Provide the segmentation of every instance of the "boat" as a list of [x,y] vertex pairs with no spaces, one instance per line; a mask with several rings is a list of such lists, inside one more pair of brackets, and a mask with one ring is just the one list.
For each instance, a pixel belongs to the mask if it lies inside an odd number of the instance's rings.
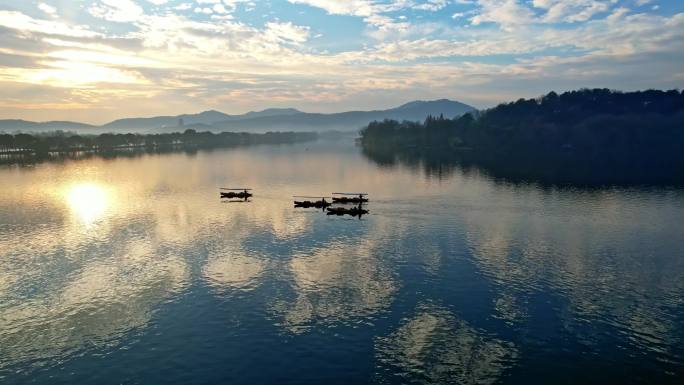
[[295,196],[295,198],[321,198],[315,201],[307,200],[300,201],[294,200],[294,208],[324,208],[328,207],[332,205],[332,203],[326,200],[326,197],[315,197],[299,196]]
[[332,201],[335,203],[346,204],[350,203],[357,204],[367,203],[369,201],[367,197],[368,193],[332,193],[339,196],[332,196]]
[[221,198],[227,198],[232,199],[236,198],[245,200],[253,196],[250,189],[246,188],[221,188],[221,190],[227,190],[225,191],[221,191],[220,194]]
[[344,215],[348,215],[361,217],[361,216],[369,213],[369,211],[359,206],[357,207],[348,208],[342,207],[331,207],[327,208],[327,215],[336,215],[340,216]]

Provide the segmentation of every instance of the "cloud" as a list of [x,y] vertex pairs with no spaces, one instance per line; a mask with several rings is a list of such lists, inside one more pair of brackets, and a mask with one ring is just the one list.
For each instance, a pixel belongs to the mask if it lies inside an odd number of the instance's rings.
[[[51,106],[54,115],[44,112],[47,119],[59,118],[67,109],[88,106],[108,113],[95,119],[106,119],[128,114],[127,110],[111,111],[106,107],[128,98],[129,103],[156,109],[152,113],[172,113],[164,108],[187,106],[192,109],[213,108],[234,112],[277,104],[319,110],[386,107],[405,100],[407,94],[425,98],[454,97],[480,106],[523,96],[535,96],[554,88],[563,89],[586,86],[607,86],[613,88],[674,87],[681,83],[684,46],[684,14],[660,15],[600,1],[577,0],[567,1],[562,11],[551,11],[561,2],[554,0],[496,0],[458,1],[458,9],[440,1],[336,1],[290,0],[295,11],[312,5],[325,10],[332,26],[340,14],[358,18],[366,24],[356,31],[343,31],[352,44],[336,45],[325,25],[309,26],[292,21],[282,14],[252,25],[233,10],[242,0],[205,0],[141,7],[145,2],[102,0],[83,10],[87,17],[69,20],[96,20],[87,25],[79,25],[48,13],[43,20],[17,11],[0,11],[0,85],[5,90],[0,100],[0,114],[16,116],[21,107]],[[164,106],[152,106],[145,98],[167,99]],[[609,9],[599,12],[591,7],[595,3],[606,3]],[[427,17],[433,12],[442,12],[441,19]],[[50,100],[37,95],[60,95]],[[426,9],[430,4],[442,11]]]
[[296,4],[304,4],[313,7],[323,9],[330,14],[339,15],[349,15],[367,17],[374,15],[377,11],[373,1],[369,0],[287,0],[291,3]]
[[476,5],[475,15],[470,20],[473,25],[479,25],[485,23],[493,23],[508,31],[524,25],[547,23],[573,23],[587,21],[599,14],[609,12],[611,7],[618,2],[614,0],[534,0],[527,2],[520,0],[459,0],[464,4]]
[[506,30],[510,30],[519,26],[529,24],[534,18],[534,13],[516,0],[479,0],[478,4],[480,8],[477,14],[470,19],[472,25],[478,25],[489,22],[496,23]]
[[54,7],[44,3],[39,3],[38,6],[39,9],[45,13],[52,16],[56,15],[57,11],[58,10]]
[[268,22],[264,33],[267,39],[278,42],[284,42],[298,44],[306,42],[310,34],[309,31],[309,27],[304,27],[295,25],[290,22],[284,23]]
[[431,11],[438,11],[446,7],[450,2],[449,0],[427,0],[426,2],[418,4],[412,6],[413,9]]
[[90,14],[96,17],[115,22],[130,22],[135,21],[143,15],[143,8],[131,0],[100,0],[100,2],[90,6],[89,9]]
[[56,35],[76,37],[90,37],[101,36],[100,33],[92,31],[86,26],[76,26],[61,22],[36,19],[19,12],[13,11],[0,11],[0,25],[7,28],[29,32],[35,32],[52,35]]
[[190,3],[181,3],[174,7],[175,10],[180,10],[180,11],[192,9],[193,7],[194,6]]
[[609,0],[573,0],[569,1],[557,0],[533,0],[533,6],[545,10],[546,14],[541,19],[546,22],[578,22],[587,20],[599,13],[608,11],[615,1]]

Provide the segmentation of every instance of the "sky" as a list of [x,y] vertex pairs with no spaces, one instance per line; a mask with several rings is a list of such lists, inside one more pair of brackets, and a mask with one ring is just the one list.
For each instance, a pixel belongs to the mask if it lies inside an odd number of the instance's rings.
[[214,109],[232,114],[272,107],[292,107],[311,112],[382,109],[410,101],[449,98],[483,108],[524,97],[535,97],[548,92],[597,87],[623,90],[683,88],[684,82],[684,0],[218,0],[0,0],[0,119],[14,118],[38,121],[71,120],[100,124],[120,117],[170,115]]

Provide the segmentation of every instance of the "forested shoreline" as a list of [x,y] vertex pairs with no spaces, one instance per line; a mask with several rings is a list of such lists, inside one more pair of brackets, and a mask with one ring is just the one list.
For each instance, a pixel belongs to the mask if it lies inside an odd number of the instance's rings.
[[82,135],[60,132],[34,135],[23,133],[13,134],[0,134],[0,153],[9,154],[34,154],[38,155],[53,153],[88,152],[106,152],[134,150],[204,149],[261,144],[282,144],[316,140],[318,134],[310,132],[268,132],[263,134],[226,132],[215,134],[211,132],[199,132],[190,129],[180,133],[142,134],[127,133],[127,134],[108,133],[97,135]]
[[148,134],[118,134],[80,135],[64,132],[54,132],[31,135],[23,133],[15,134],[0,134],[0,164],[14,165],[15,164],[30,165],[47,161],[83,160],[95,157],[109,159],[124,157],[131,158],[152,154],[162,154],[178,152],[193,154],[199,151],[211,151],[216,149],[258,145],[272,145],[289,144],[317,140],[319,134],[311,132],[270,132],[261,134],[225,132],[216,134],[209,132],[197,132],[190,129],[180,133]]
[[429,117],[423,122],[401,122],[389,120],[372,122],[360,132],[360,141],[365,155],[381,164],[420,164],[430,173],[442,167],[480,167],[494,176],[513,180],[532,181],[555,184],[636,184],[667,183],[680,184],[684,178],[684,93],[676,90],[666,91],[617,92],[605,89],[588,89],[557,94],[553,92],[536,99],[522,99],[473,114],[466,114],[458,118]]

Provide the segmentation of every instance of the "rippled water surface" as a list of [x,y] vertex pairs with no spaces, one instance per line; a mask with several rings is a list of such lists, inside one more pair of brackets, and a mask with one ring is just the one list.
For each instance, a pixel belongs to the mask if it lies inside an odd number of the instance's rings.
[[[106,159],[97,158],[0,168],[0,383],[72,384],[76,383],[271,384],[435,383],[444,384],[682,383],[684,376],[684,193],[665,188],[548,188],[493,180],[475,170],[426,175],[420,168],[382,167],[364,158],[353,144],[321,142],[293,145]],[[370,192],[369,215],[360,219],[326,216],[319,211],[294,209],[291,196],[328,194],[339,189]],[[255,197],[248,203],[228,203],[218,199],[219,186],[254,187]]]

